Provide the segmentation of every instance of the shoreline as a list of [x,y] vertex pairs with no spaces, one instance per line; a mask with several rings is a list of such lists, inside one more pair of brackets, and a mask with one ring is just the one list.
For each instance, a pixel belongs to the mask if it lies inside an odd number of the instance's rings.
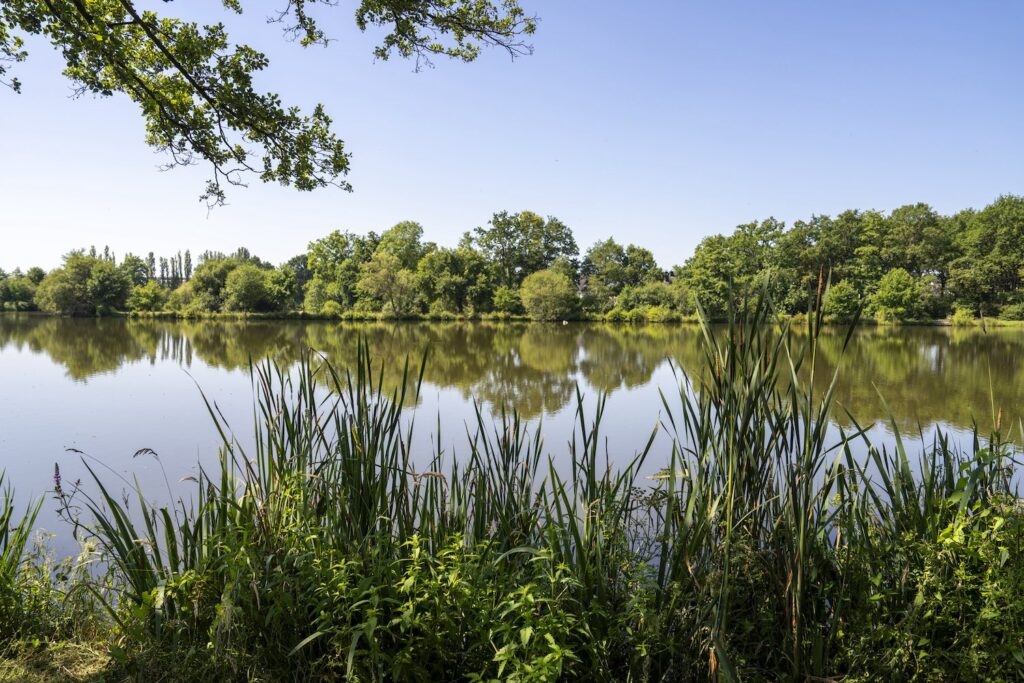
[[[569,324],[656,325],[680,324],[685,325],[700,325],[698,316],[682,316],[665,319],[612,320],[602,316],[573,317],[560,320],[533,319],[523,315],[496,315],[468,316],[462,315],[440,316],[421,315],[397,317],[371,313],[348,313],[337,316],[310,313],[303,311],[265,312],[211,312],[195,315],[185,315],[172,311],[148,312],[118,312],[104,315],[88,316],[63,315],[41,311],[18,311],[2,310],[0,316],[79,319],[110,319],[188,321],[286,321],[422,323],[494,323]],[[881,322],[872,318],[862,319],[856,323],[856,327],[926,327],[971,328],[977,327],[1024,328],[1024,321],[1008,320],[987,317],[973,319],[970,323],[954,322],[951,318]],[[806,314],[778,316],[773,322],[800,324],[806,322]],[[831,327],[846,327],[851,323],[825,319],[824,324]],[[725,318],[710,320],[715,324],[726,323]]]

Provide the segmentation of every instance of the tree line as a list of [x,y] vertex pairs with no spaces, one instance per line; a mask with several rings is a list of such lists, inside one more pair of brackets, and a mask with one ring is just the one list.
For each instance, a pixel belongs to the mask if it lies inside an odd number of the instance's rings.
[[805,313],[822,302],[826,315],[845,321],[862,311],[881,320],[905,321],[988,316],[1024,320],[1024,196],[1005,195],[981,210],[967,209],[946,217],[924,203],[902,206],[890,212],[849,210],[834,216],[816,215],[788,226],[773,218],[740,225],[731,234],[706,237],[685,263],[665,270],[647,248],[605,238],[581,253],[571,229],[558,218],[528,211],[495,213],[486,225],[465,233],[454,248],[426,241],[421,224],[407,220],[379,233],[358,234],[338,230],[308,244],[307,251],[276,267],[241,248],[234,253],[204,252],[194,265],[189,251],[158,259],[127,254],[119,263],[109,248],[71,251],[61,266],[46,274],[39,268],[0,274],[0,304],[11,310],[37,310],[64,315],[102,315],[117,312],[166,313],[189,317],[225,312],[284,314],[301,312],[322,317],[391,318],[525,317],[541,320],[584,318],[617,321],[666,321],[694,315],[699,304],[712,317],[724,316],[735,294],[768,289],[782,313]]

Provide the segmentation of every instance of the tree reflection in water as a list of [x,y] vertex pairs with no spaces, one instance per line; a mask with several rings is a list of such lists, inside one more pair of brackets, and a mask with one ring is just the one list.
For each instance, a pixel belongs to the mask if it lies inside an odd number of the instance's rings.
[[[655,371],[669,360],[682,370],[699,366],[698,327],[690,325],[527,324],[511,323],[344,323],[285,321],[178,321],[60,318],[0,315],[0,350],[17,349],[45,355],[76,381],[115,371],[124,364],[171,362],[187,367],[198,361],[219,369],[246,369],[251,359],[270,357],[282,363],[295,362],[305,347],[323,352],[341,369],[355,363],[358,339],[365,338],[376,363],[384,366],[386,383],[398,384],[406,357],[416,374],[424,350],[429,353],[424,382],[496,406],[515,407],[525,419],[558,411],[571,401],[578,382],[585,391],[611,393],[651,383]],[[923,327],[883,328],[860,327],[842,362],[838,391],[838,402],[864,425],[887,419],[877,391],[881,392],[904,430],[941,422],[960,428],[970,428],[974,419],[983,430],[991,427],[993,407],[1009,418],[1021,415],[1024,401],[1024,332],[1012,329],[967,329]],[[819,361],[828,367],[815,375],[824,382],[841,355],[842,331],[837,329],[822,336]],[[651,405],[652,421],[660,407]]]

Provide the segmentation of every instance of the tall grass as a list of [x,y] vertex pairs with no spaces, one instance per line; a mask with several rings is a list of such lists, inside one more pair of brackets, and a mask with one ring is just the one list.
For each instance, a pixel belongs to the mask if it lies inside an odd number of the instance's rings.
[[[171,677],[258,680],[624,680],[628,681],[901,679],[912,676],[947,680],[996,671],[996,678],[1022,675],[1022,514],[1010,473],[1015,448],[998,433],[961,452],[941,434],[913,462],[893,421],[895,448],[874,448],[863,428],[839,435],[830,427],[836,378],[820,396],[813,389],[820,318],[811,317],[802,333],[772,324],[772,308],[765,299],[719,328],[703,325],[704,365],[690,374],[678,370],[678,392],[663,396],[664,416],[631,459],[611,463],[602,443],[603,398],[589,411],[579,394],[567,470],[557,468],[540,435],[511,412],[488,418],[480,408],[462,453],[415,453],[412,418],[400,409],[421,387],[407,364],[398,387],[389,391],[365,348],[345,373],[314,354],[289,371],[266,362],[253,367],[255,447],[243,449],[213,402],[206,404],[223,440],[218,467],[195,478],[192,496],[168,507],[150,503],[138,486],[131,506],[95,473],[81,528],[94,538],[117,579],[107,607],[115,626],[113,655],[125,672],[166,671]],[[652,463],[663,468],[651,480],[640,477]]]
[[7,639],[19,632],[24,611],[23,596],[19,583],[32,528],[40,509],[40,503],[32,505],[21,515],[17,514],[12,490],[5,483],[4,471],[0,471],[0,646],[4,645]]

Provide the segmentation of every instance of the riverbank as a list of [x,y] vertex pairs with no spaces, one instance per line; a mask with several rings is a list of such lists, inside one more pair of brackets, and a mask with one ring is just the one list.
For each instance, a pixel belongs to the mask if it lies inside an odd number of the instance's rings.
[[[255,368],[255,449],[245,452],[226,436],[219,465],[204,472],[181,504],[165,508],[140,489],[123,496],[107,474],[96,470],[80,485],[55,477],[53,495],[40,503],[59,507],[86,545],[82,557],[48,564],[26,533],[7,534],[0,545],[0,646],[6,654],[0,675],[54,671],[67,656],[84,667],[65,680],[142,679],[158,670],[169,680],[453,679],[490,680],[696,680],[770,677],[866,680],[915,677],[938,680],[1017,677],[1024,673],[1018,638],[1024,624],[1024,507],[1013,483],[1013,458],[1021,456],[1003,432],[962,451],[939,440],[918,457],[874,449],[863,463],[819,429],[833,410],[833,389],[812,390],[814,378],[780,381],[813,350],[802,336],[780,345],[769,342],[762,314],[744,326],[754,334],[707,328],[701,392],[668,397],[659,427],[672,447],[640,446],[634,457],[606,466],[603,405],[577,405],[578,431],[566,449],[549,450],[515,415],[479,423],[458,460],[410,451],[410,427],[399,407],[420,390],[413,370],[386,397],[376,393],[382,371],[361,347],[348,375],[309,356],[291,374],[267,364]],[[662,470],[649,480],[637,474],[653,460]],[[9,505],[10,519],[2,528],[28,529]]]

